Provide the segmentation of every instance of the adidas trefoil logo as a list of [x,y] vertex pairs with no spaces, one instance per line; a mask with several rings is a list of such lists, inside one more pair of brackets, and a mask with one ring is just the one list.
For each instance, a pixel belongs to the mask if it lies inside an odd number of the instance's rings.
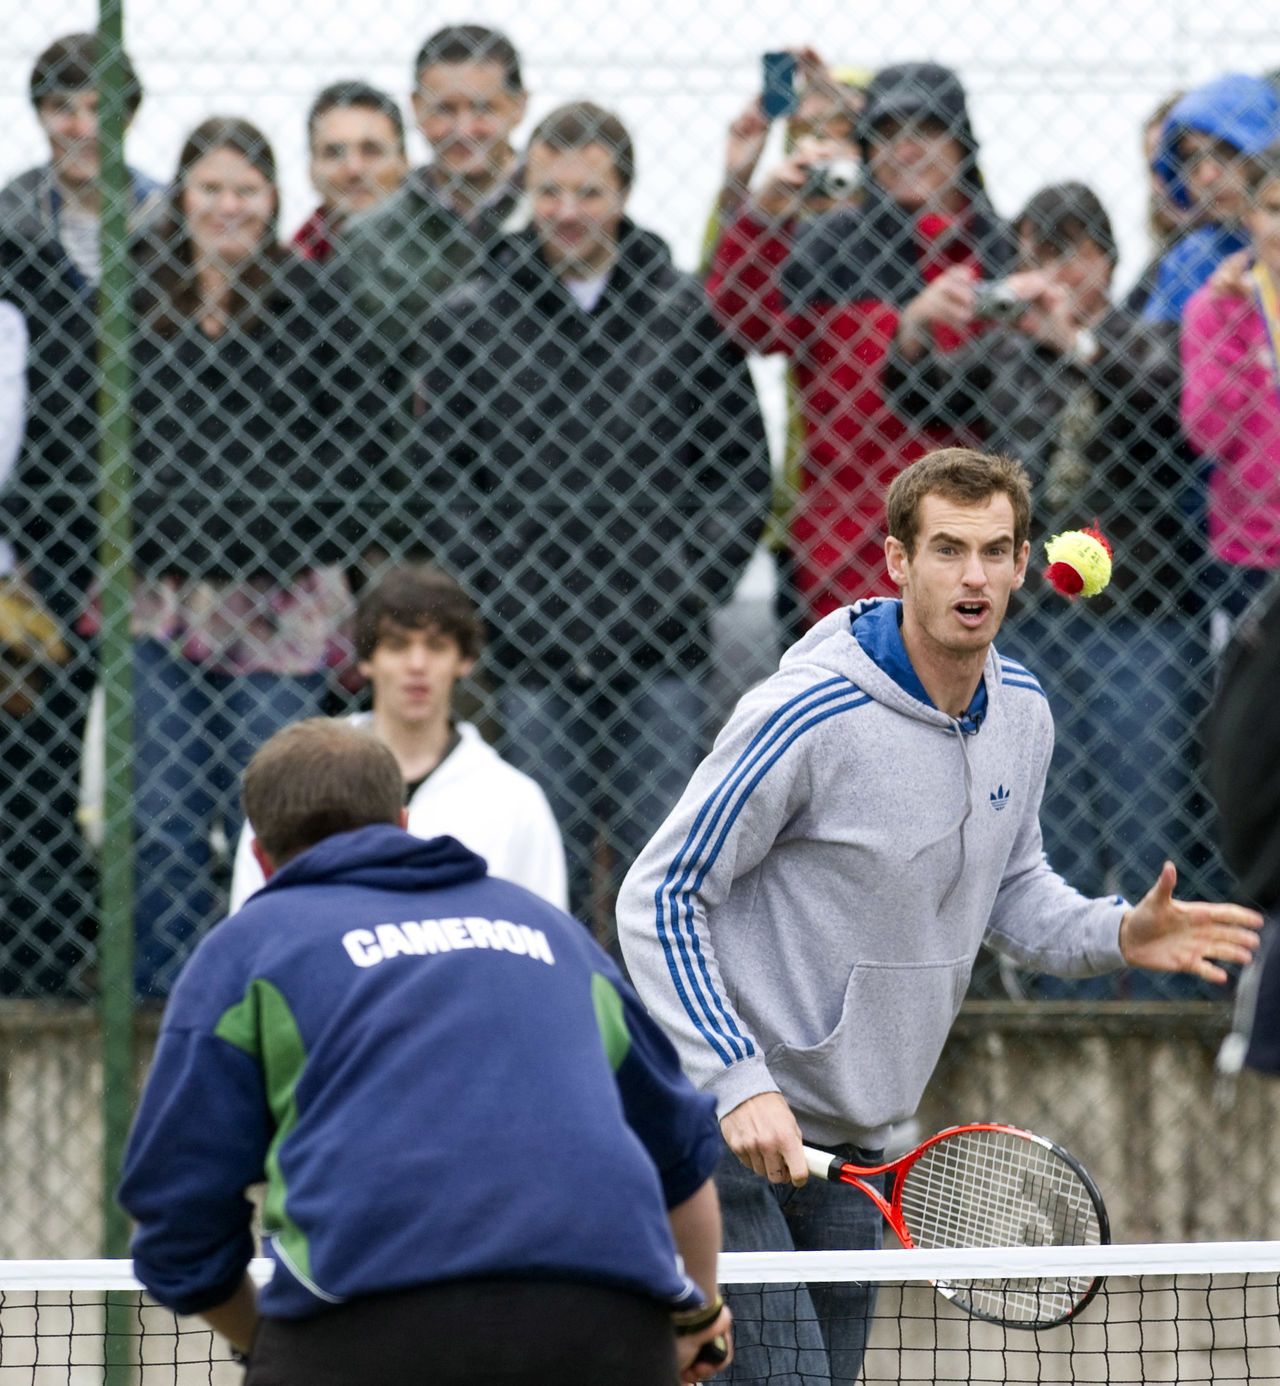
[[1007,806],[1010,800],[1011,792],[1004,789],[1003,785],[998,785],[997,790],[989,794],[989,798],[992,808],[998,812],[1003,811]]

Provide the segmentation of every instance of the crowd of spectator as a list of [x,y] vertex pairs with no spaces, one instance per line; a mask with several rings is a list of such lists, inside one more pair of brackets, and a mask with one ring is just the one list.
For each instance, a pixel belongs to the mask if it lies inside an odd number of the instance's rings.
[[[964,86],[937,62],[902,62],[875,72],[829,65],[808,48],[789,55],[792,91],[752,97],[730,128],[697,276],[678,269],[664,240],[628,216],[638,154],[619,116],[585,99],[546,113],[519,147],[528,101],[518,52],[501,32],[457,24],[430,35],[414,58],[408,108],[433,157],[411,170],[400,101],[355,78],[322,89],[305,115],[317,208],[285,239],[276,164],[268,138],[243,117],[211,115],[189,133],[169,179],[130,171],[136,989],[163,997],[195,939],[225,911],[228,859],[242,830],[236,783],[253,750],[282,724],[323,711],[349,711],[382,646],[354,618],[390,573],[403,591],[435,593],[388,621],[454,643],[388,683],[431,705],[429,734],[414,732],[412,708],[389,734],[414,792],[463,746],[495,739],[512,773],[537,782],[566,839],[569,906],[605,934],[619,878],[672,806],[705,747],[712,614],[727,603],[762,540],[776,562],[780,627],[788,637],[853,599],[889,592],[880,522],[888,482],[931,447],[973,443],[1020,458],[1034,478],[1038,538],[1097,521],[1117,549],[1117,578],[1104,598],[1073,605],[1032,581],[1001,643],[1044,678],[1059,726],[1043,830],[1050,860],[1089,895],[1155,876],[1165,855],[1190,863],[1205,897],[1228,891],[1200,786],[1198,739],[1215,649],[1280,558],[1280,95],[1269,79],[1235,72],[1161,102],[1141,134],[1150,171],[1151,262],[1125,298],[1116,293],[1117,242],[1106,207],[1083,182],[1050,182],[1006,221],[990,197]],[[92,995],[95,864],[83,837],[82,745],[98,668],[97,309],[102,271],[97,38],[59,38],[35,60],[29,94],[50,158],[0,189],[0,811],[7,826],[0,881],[0,994]],[[772,468],[748,356],[785,356],[790,409],[784,457]],[[476,727],[451,721],[452,691],[479,653],[455,623],[464,588],[488,625]],[[775,121],[784,124],[783,160],[760,170]],[[124,61],[128,117],[143,101],[142,81]],[[1148,979],[1128,976],[1123,995],[1153,994]]]

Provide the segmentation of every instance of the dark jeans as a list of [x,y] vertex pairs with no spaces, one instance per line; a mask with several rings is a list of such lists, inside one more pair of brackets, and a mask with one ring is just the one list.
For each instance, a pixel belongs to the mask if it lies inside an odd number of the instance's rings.
[[[875,1302],[875,1284],[739,1285],[725,1292],[734,1316],[735,1361],[716,1381],[755,1386],[851,1386],[860,1371]],[[715,1176],[721,1202],[725,1251],[877,1249],[882,1245],[883,1217],[870,1199],[856,1189],[812,1178],[801,1188],[773,1184],[748,1170],[726,1147]],[[880,1163],[883,1153],[843,1145],[832,1152],[860,1165]],[[871,1182],[882,1189],[883,1177]]]
[[1269,913],[1263,933],[1263,941],[1257,960],[1253,965],[1257,970],[1248,1047],[1244,1062],[1251,1068],[1273,1075],[1280,1075],[1280,909]]
[[602,840],[609,856],[606,887],[608,908],[624,873],[680,797],[702,754],[705,704],[702,688],[690,678],[667,676],[644,683],[597,685],[578,692],[566,686],[508,685],[499,692],[499,710],[504,729],[503,755],[542,785],[565,838],[571,913],[593,923],[596,852]]
[[303,1320],[262,1319],[253,1344],[245,1386],[676,1386],[674,1335],[667,1306],[639,1294],[604,1286],[547,1281],[479,1280],[431,1286],[357,1299]]
[[67,996],[88,999],[93,992],[87,972],[96,925],[96,883],[94,867],[77,823],[84,725],[95,677],[94,649],[71,631],[63,631],[70,655],[66,665],[50,670],[37,700],[21,717],[0,709],[0,994],[14,996]]
[[158,642],[144,639],[135,646],[135,743],[134,778],[136,818],[135,985],[139,996],[167,996],[181,967],[201,935],[222,913],[225,903],[212,875],[211,830],[219,821],[233,847],[242,823],[238,790],[239,777],[255,750],[280,727],[318,712],[325,676],[223,675],[172,654]]

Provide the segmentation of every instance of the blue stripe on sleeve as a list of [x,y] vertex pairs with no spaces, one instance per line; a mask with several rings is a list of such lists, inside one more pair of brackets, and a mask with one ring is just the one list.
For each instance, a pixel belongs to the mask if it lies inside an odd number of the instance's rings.
[[770,768],[802,734],[829,717],[869,703],[871,699],[848,680],[838,676],[814,686],[785,703],[772,714],[704,802],[655,895],[656,926],[676,992],[692,1022],[726,1066],[755,1052],[754,1045],[742,1033],[713,986],[696,930],[693,897],[705,879],[745,803]]
[[[717,811],[717,802],[723,794],[732,792],[732,782],[739,769],[759,747],[774,735],[779,724],[797,708],[820,695],[832,696],[832,689],[848,689],[848,681],[840,676],[834,676],[794,697],[771,714],[728,772],[704,802],[696,816],[684,843],[675,857],[654,897],[657,929],[677,995],[696,1026],[727,1067],[737,1058],[746,1057],[741,1046],[751,1047],[739,1033],[735,1039],[726,1034],[723,1044],[706,1026],[716,1026],[713,1011],[699,987],[685,940],[677,935],[675,928],[677,917],[674,901],[664,900],[681,870],[681,862],[692,846],[708,816]],[[698,1000],[695,1006],[681,974],[682,967],[688,974]],[[730,1019],[728,1030],[736,1031]],[[699,968],[705,977],[705,965]]]
[[1001,679],[1002,685],[1032,691],[1047,699],[1047,696],[1039,683],[1032,678],[1028,681],[1022,678],[1010,678],[1006,677]]

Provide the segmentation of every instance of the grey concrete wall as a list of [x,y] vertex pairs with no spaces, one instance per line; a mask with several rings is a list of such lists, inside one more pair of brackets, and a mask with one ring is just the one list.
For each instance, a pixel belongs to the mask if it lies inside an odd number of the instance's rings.
[[[1001,1120],[1028,1127],[1068,1147],[1083,1161],[1105,1193],[1117,1242],[1280,1238],[1280,1181],[1272,1155],[1280,1120],[1280,1085],[1251,1074],[1241,1075],[1230,1110],[1215,1107],[1212,1062],[1227,1019],[1224,1009],[1156,1003],[1081,1014],[1060,1003],[970,1002],[958,1022],[917,1119],[920,1135],[963,1120]],[[0,1007],[0,1258],[97,1256],[101,1197],[99,1036],[93,1012],[86,1008],[9,1001]],[[139,1062],[145,1061],[156,1017],[139,1020]]]

